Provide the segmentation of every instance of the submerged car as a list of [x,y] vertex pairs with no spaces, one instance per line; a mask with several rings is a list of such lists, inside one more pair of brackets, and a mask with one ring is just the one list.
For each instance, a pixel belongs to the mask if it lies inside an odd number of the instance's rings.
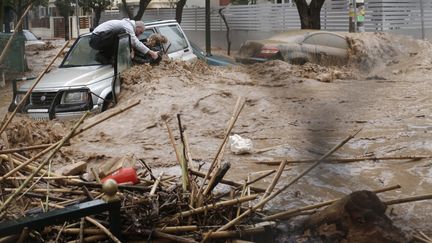
[[[58,69],[53,70],[43,76],[32,92],[30,97],[20,109],[19,112],[24,113],[32,118],[40,120],[52,119],[77,118],[87,111],[100,112],[117,103],[117,98],[120,92],[121,86],[120,74],[130,67],[132,63],[131,39],[128,34],[120,34],[114,53],[113,60],[109,60],[96,50],[90,47],[89,42],[91,34],[90,33],[79,36],[67,53]],[[177,22],[173,21],[160,21],[150,23],[148,31],[157,30],[168,37],[172,47],[168,54],[169,58],[188,61],[196,59],[189,42]],[[18,84],[14,81],[13,90],[13,99],[9,108],[10,111],[14,110],[24,97],[26,93],[33,85],[36,80],[26,80]]]
[[30,31],[25,29],[24,31],[23,29],[23,33],[25,37],[25,48],[28,50],[35,50],[44,48],[46,45],[46,43],[45,42],[41,40],[41,38],[36,36],[35,34]]
[[[65,56],[59,68],[55,69],[44,75],[22,107],[19,112],[28,114],[32,118],[38,119],[71,118],[80,117],[85,111],[102,111],[108,108],[111,103],[116,102],[116,98],[120,91],[120,82],[119,75],[131,65],[130,54],[130,36],[127,34],[120,35],[114,56],[114,62],[112,63],[107,60],[99,58],[99,52],[90,47],[89,42],[91,34],[86,34],[79,37],[74,43]],[[13,90],[13,100],[8,110],[13,111],[21,101],[26,93],[33,85],[35,80],[22,81],[19,86],[14,81]]]
[[204,61],[209,65],[220,66],[224,66],[235,65],[235,61],[227,57],[226,57],[219,55],[213,55],[207,56],[205,52],[197,45],[195,43],[191,42],[190,44],[191,44],[193,51],[193,52],[197,57],[199,59]]
[[289,62],[293,64],[302,64],[309,62],[324,64],[336,64],[345,63],[348,57],[348,42],[344,36],[336,33],[316,30],[300,30],[296,31],[283,32],[267,39],[246,41],[240,48],[238,54],[235,58],[237,62],[246,63],[264,62],[270,60],[281,60]]

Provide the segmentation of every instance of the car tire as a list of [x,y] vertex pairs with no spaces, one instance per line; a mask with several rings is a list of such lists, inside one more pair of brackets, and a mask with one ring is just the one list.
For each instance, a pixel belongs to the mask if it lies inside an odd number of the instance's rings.
[[102,110],[101,111],[103,112],[110,108],[115,106],[115,104],[113,100],[112,93],[109,93],[106,97],[104,101],[102,106]]

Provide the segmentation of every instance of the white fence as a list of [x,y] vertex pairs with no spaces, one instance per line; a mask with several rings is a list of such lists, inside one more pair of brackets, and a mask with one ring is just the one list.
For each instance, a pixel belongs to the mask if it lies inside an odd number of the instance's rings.
[[[367,32],[395,32],[401,34],[411,35],[416,38],[428,39],[432,40],[432,0],[365,0],[366,9],[365,28]],[[232,35],[240,40],[232,39],[240,43],[246,38],[253,36],[257,38],[264,38],[277,32],[295,29],[300,29],[300,22],[298,13],[296,7],[290,3],[284,3],[280,4],[238,5],[227,6],[223,11],[229,25]],[[333,31],[348,31],[348,0],[327,0],[324,5],[321,11],[321,29]],[[186,8],[183,12],[182,21],[181,25],[184,30],[200,40],[196,41],[202,43],[205,29],[205,8]],[[143,17],[143,21],[148,21],[164,19],[175,19],[175,9],[147,9]],[[217,32],[226,31],[225,25],[218,12],[219,9],[211,9],[211,28],[212,32]],[[101,22],[111,19],[119,19],[123,17],[120,13],[102,13]],[[222,36],[219,41],[223,41]],[[232,46],[236,48],[236,43]]]

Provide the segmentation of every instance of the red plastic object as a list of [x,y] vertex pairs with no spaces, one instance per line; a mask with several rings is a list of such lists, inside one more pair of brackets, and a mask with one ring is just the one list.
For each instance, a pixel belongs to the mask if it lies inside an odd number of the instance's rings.
[[135,184],[139,182],[136,171],[134,168],[122,168],[120,169],[108,176],[102,179],[102,183],[109,179],[114,179],[118,184],[125,183],[130,183]]

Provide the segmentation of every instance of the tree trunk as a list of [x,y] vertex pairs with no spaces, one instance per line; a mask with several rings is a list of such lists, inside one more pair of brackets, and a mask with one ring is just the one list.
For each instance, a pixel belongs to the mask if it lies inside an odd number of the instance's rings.
[[95,13],[94,26],[94,28],[98,26],[101,16],[101,13],[103,9],[100,7],[98,7],[94,9]]
[[65,32],[65,39],[66,41],[69,40],[69,15],[65,15],[64,17],[63,15],[64,20]]
[[321,9],[325,1],[326,0],[312,0],[309,5],[307,4],[306,0],[295,0],[296,6],[300,17],[301,25],[301,29],[321,29],[320,20],[320,15]]
[[141,20],[144,13],[147,7],[151,1],[152,0],[140,0],[139,7],[139,9],[135,17],[134,16],[134,20]]
[[129,18],[130,19],[134,18],[133,17],[132,13],[130,11],[126,2],[126,0],[122,0],[122,4],[124,8],[124,9],[126,12]]
[[187,0],[180,0],[177,2],[176,9],[176,21],[180,24],[182,20],[182,17],[183,9],[185,5]]
[[0,32],[4,31],[3,30],[4,18],[4,1],[0,1]]

